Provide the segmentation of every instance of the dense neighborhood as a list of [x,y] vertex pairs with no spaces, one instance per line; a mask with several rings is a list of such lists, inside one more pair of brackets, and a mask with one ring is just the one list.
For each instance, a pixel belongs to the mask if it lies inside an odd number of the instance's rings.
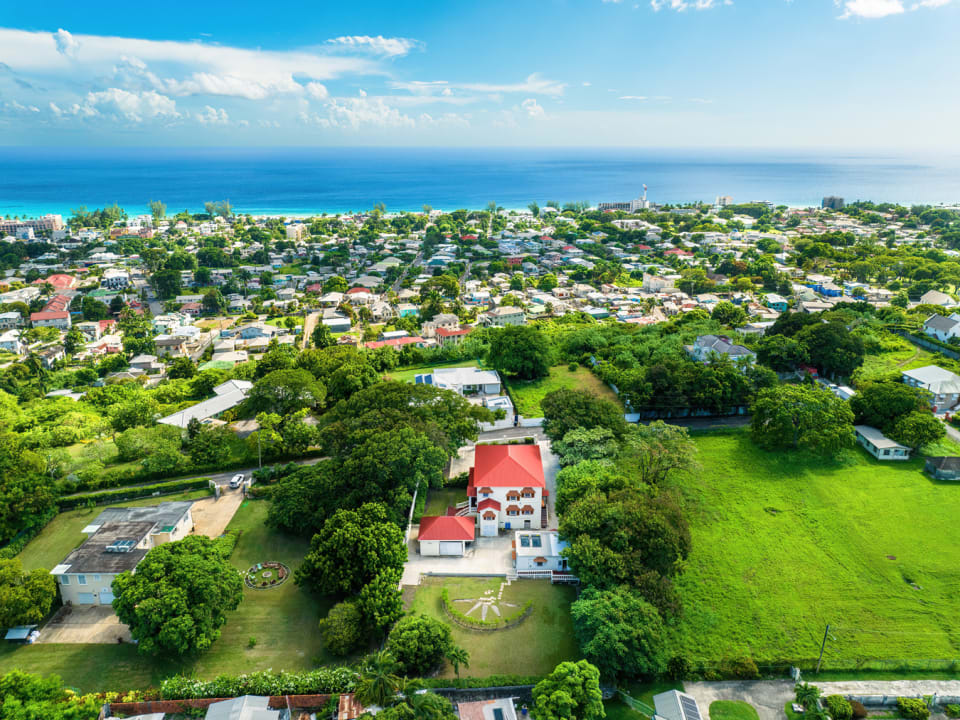
[[960,208],[824,201],[821,208],[791,208],[759,202],[659,206],[637,201],[462,210],[372,211],[290,218],[244,215],[224,201],[172,215],[156,200],[149,215],[130,216],[117,205],[72,214],[0,219],[0,693],[28,719],[271,720],[596,718],[758,720],[741,688],[710,696],[725,681],[780,680],[789,692],[759,705],[762,719],[960,716],[960,702],[949,693],[829,691],[855,674],[911,668],[953,677],[955,657],[960,441]]

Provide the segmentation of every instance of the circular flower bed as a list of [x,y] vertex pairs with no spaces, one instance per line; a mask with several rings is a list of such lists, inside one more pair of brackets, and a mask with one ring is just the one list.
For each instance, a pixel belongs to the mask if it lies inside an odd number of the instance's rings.
[[244,581],[247,586],[252,589],[267,589],[279,586],[288,580],[291,574],[289,568],[281,562],[271,561],[256,565],[248,569],[244,575]]

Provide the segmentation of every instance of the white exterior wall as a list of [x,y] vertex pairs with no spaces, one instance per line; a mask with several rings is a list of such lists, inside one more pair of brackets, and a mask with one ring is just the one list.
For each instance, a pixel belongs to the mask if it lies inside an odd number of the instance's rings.
[[[93,593],[93,605],[109,604],[109,600],[101,602],[100,597],[104,592],[111,593],[111,585],[117,574],[87,574],[83,575],[69,573],[58,577],[61,597],[64,604],[81,605],[90,605],[86,597],[82,603],[80,596]],[[80,578],[85,580],[86,584],[80,584]],[[63,584],[66,577],[68,584]]]
[[425,540],[423,541],[419,541],[419,551],[422,556],[439,556],[439,541],[433,540]]
[[[522,486],[507,488],[496,487],[491,489],[492,493],[488,495],[483,495],[479,491],[482,486],[478,486],[478,493],[476,499],[478,505],[484,499],[492,499],[498,502],[501,508],[498,514],[497,527],[501,529],[506,528],[509,523],[510,530],[521,529],[525,527],[524,520],[529,520],[531,529],[540,529],[540,524],[542,501],[542,488],[534,488],[534,497],[507,501],[507,495],[512,491],[520,492]],[[519,514],[514,516],[507,515],[507,508],[511,505],[515,505],[519,508],[529,504],[533,509],[533,513],[528,515]]]

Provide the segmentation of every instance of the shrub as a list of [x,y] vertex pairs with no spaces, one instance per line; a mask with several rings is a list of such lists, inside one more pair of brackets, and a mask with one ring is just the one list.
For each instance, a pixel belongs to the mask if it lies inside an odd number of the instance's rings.
[[850,703],[852,710],[852,717],[856,720],[861,720],[867,717],[868,714],[866,709],[863,704],[858,701],[852,700],[851,699]]
[[319,627],[321,635],[328,650],[335,655],[346,655],[355,649],[365,637],[365,629],[362,615],[355,602],[342,602],[335,605],[329,612],[326,618],[320,620]]
[[[947,716],[951,718],[960,718],[960,705],[956,704],[949,704],[945,706],[944,711]],[[856,715],[853,717],[857,717]],[[856,713],[856,707],[855,710]]]
[[897,702],[898,708],[902,717],[908,720],[928,720],[930,711],[923,699],[915,698],[897,697]]
[[162,699],[220,698],[247,695],[288,695],[339,693],[353,691],[356,679],[356,671],[346,667],[327,667],[314,670],[294,673],[287,672],[259,671],[237,676],[219,676],[213,680],[205,681],[195,677],[179,675],[170,677],[162,681],[160,692]]
[[195,478],[197,479],[179,480],[166,483],[101,492],[83,496],[62,498],[57,502],[61,511],[67,510],[90,503],[97,505],[123,501],[151,496],[155,494],[169,494],[189,490],[209,487],[209,478]]
[[721,666],[721,671],[724,675],[744,679],[755,679],[760,677],[759,670],[754,660],[750,658],[740,658],[724,661]]
[[688,679],[691,673],[691,667],[689,662],[685,657],[679,656],[674,656],[667,661],[666,673],[669,679],[676,681]]
[[826,697],[825,700],[828,712],[833,720],[850,720],[853,716],[853,709],[850,702],[843,697],[835,694]]
[[248,641],[248,648],[252,648],[251,649],[255,647],[257,643],[257,639],[255,637],[251,636]]
[[579,367],[577,362],[570,362],[568,365],[568,371],[573,372],[577,371],[578,367]]

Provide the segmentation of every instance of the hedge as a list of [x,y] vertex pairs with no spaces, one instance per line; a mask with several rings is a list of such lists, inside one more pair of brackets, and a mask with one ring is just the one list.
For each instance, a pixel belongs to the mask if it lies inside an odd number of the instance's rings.
[[47,513],[37,522],[29,528],[23,531],[10,540],[0,551],[0,558],[13,558],[21,552],[31,540],[35,538],[44,528],[57,514],[57,509],[53,508]]
[[454,607],[449,598],[448,588],[444,587],[441,592],[441,596],[444,609],[451,618],[460,624],[482,630],[504,628],[523,619],[528,614],[532,607],[532,600],[528,600],[518,612],[508,617],[498,617],[494,620],[486,620],[469,617]]
[[170,494],[181,491],[197,489],[209,487],[210,478],[194,478],[193,479],[181,480],[132,488],[127,488],[59,499],[58,504],[61,511],[72,509],[90,504],[99,505],[114,502],[121,502],[150,496],[156,494]]
[[352,692],[357,678],[356,672],[347,666],[318,668],[314,670],[294,673],[289,672],[259,671],[237,676],[223,675],[209,681],[187,676],[178,675],[167,678],[161,683],[160,694],[163,699],[219,698],[249,695],[286,695],[323,694]]

